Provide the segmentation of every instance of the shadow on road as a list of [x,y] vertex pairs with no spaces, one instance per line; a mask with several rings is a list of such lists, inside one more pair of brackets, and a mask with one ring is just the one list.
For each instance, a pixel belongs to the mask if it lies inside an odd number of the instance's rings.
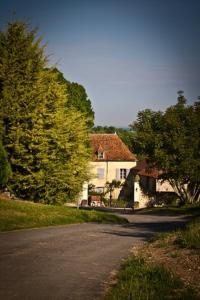
[[161,220],[157,221],[147,222],[137,222],[124,225],[121,225],[116,231],[116,227],[109,231],[104,231],[104,233],[112,235],[128,237],[132,237],[141,239],[145,241],[149,240],[151,238],[157,234],[176,230],[185,228],[186,224],[191,220],[191,217],[187,216],[185,216],[178,220],[161,221]]

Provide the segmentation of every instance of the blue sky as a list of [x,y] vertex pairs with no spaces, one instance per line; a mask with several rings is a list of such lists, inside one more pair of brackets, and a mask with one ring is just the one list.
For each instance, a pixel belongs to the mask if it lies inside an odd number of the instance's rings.
[[67,79],[81,84],[85,87],[94,109],[96,118],[95,125],[103,125],[126,126],[136,119],[138,111],[148,108],[155,110],[162,110],[176,102],[177,90],[184,90],[189,103],[193,103],[200,94],[200,0],[194,0],[122,0],[93,1],[65,0],[50,1],[26,0],[1,0],[0,5],[0,24],[2,29],[4,24],[12,19],[14,10],[17,18],[29,18],[31,25],[39,27],[39,34],[43,36],[43,41],[48,43],[47,52],[51,64],[55,64],[64,74]]

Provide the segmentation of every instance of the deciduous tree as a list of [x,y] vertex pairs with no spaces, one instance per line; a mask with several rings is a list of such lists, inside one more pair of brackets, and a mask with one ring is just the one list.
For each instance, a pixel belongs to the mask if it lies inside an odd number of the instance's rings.
[[105,189],[106,189],[105,194],[109,194],[109,197],[110,201],[109,199],[110,203],[110,207],[111,206],[112,198],[112,194],[114,190],[121,187],[121,182],[114,179],[115,180],[113,180],[110,182],[106,182]]
[[85,89],[83,86],[77,83],[66,80],[62,72],[60,72],[56,67],[52,70],[57,74],[59,82],[63,84],[64,85],[66,89],[67,99],[67,107],[71,107],[74,108],[84,114],[86,119],[87,119],[87,125],[90,130],[93,127],[94,123],[94,113],[90,99],[89,99]]
[[146,110],[139,112],[137,120],[132,126],[136,131],[136,135],[134,141],[134,150],[146,157],[151,165],[156,167],[162,170],[161,179],[166,180],[173,186],[180,200],[181,205],[188,202],[200,201],[200,125],[199,121],[200,117],[200,102],[198,101],[192,105],[187,105],[183,92],[179,92],[178,101],[176,105],[170,107],[164,112],[155,112],[150,110]]

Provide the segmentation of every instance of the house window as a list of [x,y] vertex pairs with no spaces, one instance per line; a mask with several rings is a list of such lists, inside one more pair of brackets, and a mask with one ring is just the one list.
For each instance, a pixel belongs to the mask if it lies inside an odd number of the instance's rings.
[[104,177],[104,168],[97,168],[97,178],[99,179],[103,179]]
[[98,159],[104,159],[104,152],[102,151],[98,151]]
[[127,177],[127,169],[120,169],[120,179],[126,179]]
[[130,170],[131,169],[127,169],[123,168],[124,169],[116,169],[116,179],[119,180],[126,179],[128,177]]

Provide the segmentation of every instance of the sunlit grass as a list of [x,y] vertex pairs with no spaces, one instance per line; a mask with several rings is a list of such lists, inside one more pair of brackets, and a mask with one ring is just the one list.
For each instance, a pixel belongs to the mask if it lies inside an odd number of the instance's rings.
[[127,219],[123,218],[107,213],[100,212],[94,211],[85,211],[78,209],[74,208],[70,208],[63,206],[57,206],[38,204],[26,201],[6,200],[0,200],[0,231],[5,231],[17,229],[38,227],[59,225],[79,223],[89,222],[108,223],[128,223]]

